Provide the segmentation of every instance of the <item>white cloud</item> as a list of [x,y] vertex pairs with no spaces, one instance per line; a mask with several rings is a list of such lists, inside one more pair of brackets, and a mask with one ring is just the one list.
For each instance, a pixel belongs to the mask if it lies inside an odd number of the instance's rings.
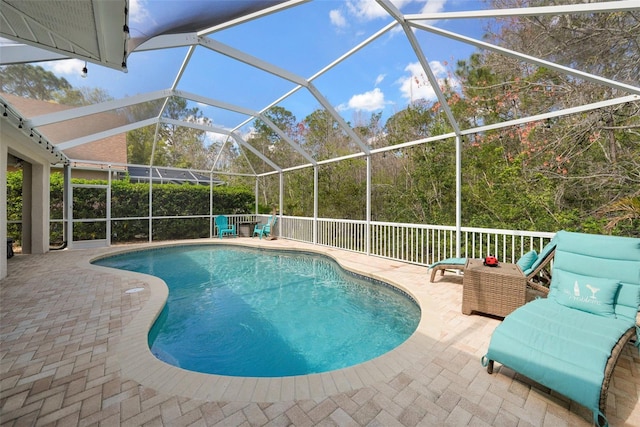
[[[364,21],[368,21],[388,16],[387,12],[374,0],[349,0],[346,4],[347,9],[350,14]],[[412,3],[416,4],[425,3],[420,9],[421,13],[431,13],[443,11],[445,3],[449,0],[392,0],[393,5],[400,10]]]
[[[70,59],[66,60],[62,60],[46,62],[38,64],[44,68],[51,71],[57,75],[80,76],[82,69],[85,65],[85,62],[78,59]],[[90,68],[90,64],[86,67]]]
[[375,82],[375,86],[378,86],[383,81],[386,76],[386,74],[382,74],[378,75]]
[[385,104],[384,93],[379,88],[375,88],[371,91],[360,94],[353,95],[346,106],[337,107],[342,110],[346,109],[350,109],[364,111],[373,111],[383,109]]
[[[354,18],[361,22],[366,22],[375,20],[381,18],[388,18],[388,14],[382,6],[375,0],[347,0],[342,8],[331,10],[330,15],[331,23],[338,28],[345,28],[349,23],[349,18]],[[392,0],[393,5],[398,9],[406,13],[416,12],[425,13],[433,13],[442,11],[449,0]],[[396,26],[391,31],[392,35],[402,32],[402,27]]]
[[146,0],[130,0],[129,7],[129,15],[130,23],[134,23],[138,24],[143,23],[147,21],[149,17],[149,13],[147,7]]
[[[400,86],[401,96],[409,102],[420,99],[433,100],[437,99],[434,89],[430,84],[424,71],[419,62],[409,64],[404,68],[410,75],[401,77],[397,82]],[[438,61],[430,61],[429,65],[436,78],[439,85],[442,86],[447,78],[449,78],[449,84],[455,88],[459,86],[459,82],[454,78],[448,75],[446,64]]]
[[421,11],[421,13],[436,13],[440,12],[444,10],[444,7],[447,2],[447,0],[427,0],[424,5]]
[[365,20],[371,20],[383,17],[387,15],[386,11],[374,0],[349,0],[346,4],[347,10],[353,15],[358,18]]
[[334,9],[335,10],[331,10],[329,14],[331,23],[335,26],[339,28],[343,28],[347,26],[347,22],[344,16],[340,10]]

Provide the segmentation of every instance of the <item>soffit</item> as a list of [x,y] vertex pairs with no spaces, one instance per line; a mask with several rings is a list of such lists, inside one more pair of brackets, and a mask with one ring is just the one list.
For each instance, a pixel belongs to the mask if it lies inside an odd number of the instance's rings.
[[49,0],[45,1],[23,0],[0,0],[0,36],[5,38],[65,55],[82,59],[116,69],[126,69],[128,30],[127,16],[128,0],[111,1],[91,0]]

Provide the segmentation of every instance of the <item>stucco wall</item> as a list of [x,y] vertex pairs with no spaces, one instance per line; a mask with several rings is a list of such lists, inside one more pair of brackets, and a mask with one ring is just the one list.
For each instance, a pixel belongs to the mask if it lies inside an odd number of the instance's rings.
[[49,179],[51,155],[28,136],[7,120],[3,120],[0,126],[0,180],[2,184],[2,199],[0,209],[1,224],[0,229],[0,239],[2,248],[0,252],[0,277],[5,277],[7,273],[6,247],[7,229],[6,193],[7,161],[8,153],[23,160],[23,164],[28,163],[27,167],[22,170],[29,174],[29,185],[23,188],[23,198],[29,198],[30,212],[23,212],[23,233],[26,228],[31,236],[28,249],[32,253],[43,253],[49,251]]

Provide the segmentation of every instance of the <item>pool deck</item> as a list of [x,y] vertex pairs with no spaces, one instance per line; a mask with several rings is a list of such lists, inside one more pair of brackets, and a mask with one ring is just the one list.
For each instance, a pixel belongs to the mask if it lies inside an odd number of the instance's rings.
[[[461,314],[462,278],[451,272],[431,283],[425,267],[290,241],[237,238],[222,242],[281,249],[300,249],[328,254],[347,268],[392,283],[414,296],[423,309],[419,329],[400,347],[371,361],[353,367],[327,373],[283,378],[239,378],[193,373],[162,363],[152,356],[146,344],[146,334],[163,304],[168,291],[161,280],[135,273],[112,270],[91,265],[89,261],[107,254],[149,246],[130,245],[96,249],[55,251],[42,255],[17,255],[8,261],[9,276],[0,282],[0,425],[163,426],[312,426],[436,426],[592,426],[590,411],[498,365],[495,374],[489,375],[479,362],[500,319],[475,314],[468,316]],[[627,344],[615,370],[609,393],[607,413],[611,426],[640,426],[640,357],[636,348]],[[180,243],[220,243],[219,238]],[[133,288],[145,288],[141,292],[125,293]]]

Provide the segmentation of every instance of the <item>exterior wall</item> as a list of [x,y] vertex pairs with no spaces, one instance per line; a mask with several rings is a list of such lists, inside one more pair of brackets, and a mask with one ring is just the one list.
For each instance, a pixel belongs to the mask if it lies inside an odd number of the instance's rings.
[[5,243],[7,236],[7,174],[7,161],[8,153],[7,146],[1,138],[0,140],[0,218],[2,218],[0,229],[0,242],[3,242],[0,246],[0,279],[7,277],[7,247]]
[[6,276],[7,272],[6,246],[7,230],[6,191],[7,161],[8,153],[23,160],[23,174],[24,178],[23,197],[30,208],[23,212],[23,233],[26,229],[30,235],[29,241],[27,246],[30,253],[46,253],[49,249],[49,184],[50,162],[56,159],[10,122],[2,120],[0,124],[0,173],[2,178],[0,212],[0,239],[3,247],[0,251],[0,277]]
[[[108,180],[108,171],[104,170],[92,170],[72,169],[71,174],[72,178],[91,180]],[[53,168],[52,166],[51,171],[53,173],[58,173],[63,174],[64,172],[62,168]]]
[[[100,113],[91,116],[70,120],[43,126],[41,130],[53,145],[77,138],[81,136],[93,134],[128,124],[126,116],[115,113]],[[64,150],[65,155],[70,159],[77,160],[99,161],[116,164],[127,164],[126,132]],[[0,93],[6,100],[26,118],[32,118],[36,116],[68,110],[76,107],[27,98],[4,93]]]
[[22,212],[21,216],[22,220],[21,235],[21,239],[22,253],[27,254],[32,253],[32,228],[31,223],[32,201],[32,171],[33,169],[31,163],[23,162],[22,181]]
[[31,253],[38,254],[49,252],[50,226],[50,186],[49,182],[50,166],[48,163],[44,164],[38,163],[32,165],[32,173],[31,216],[30,220],[31,224]]

